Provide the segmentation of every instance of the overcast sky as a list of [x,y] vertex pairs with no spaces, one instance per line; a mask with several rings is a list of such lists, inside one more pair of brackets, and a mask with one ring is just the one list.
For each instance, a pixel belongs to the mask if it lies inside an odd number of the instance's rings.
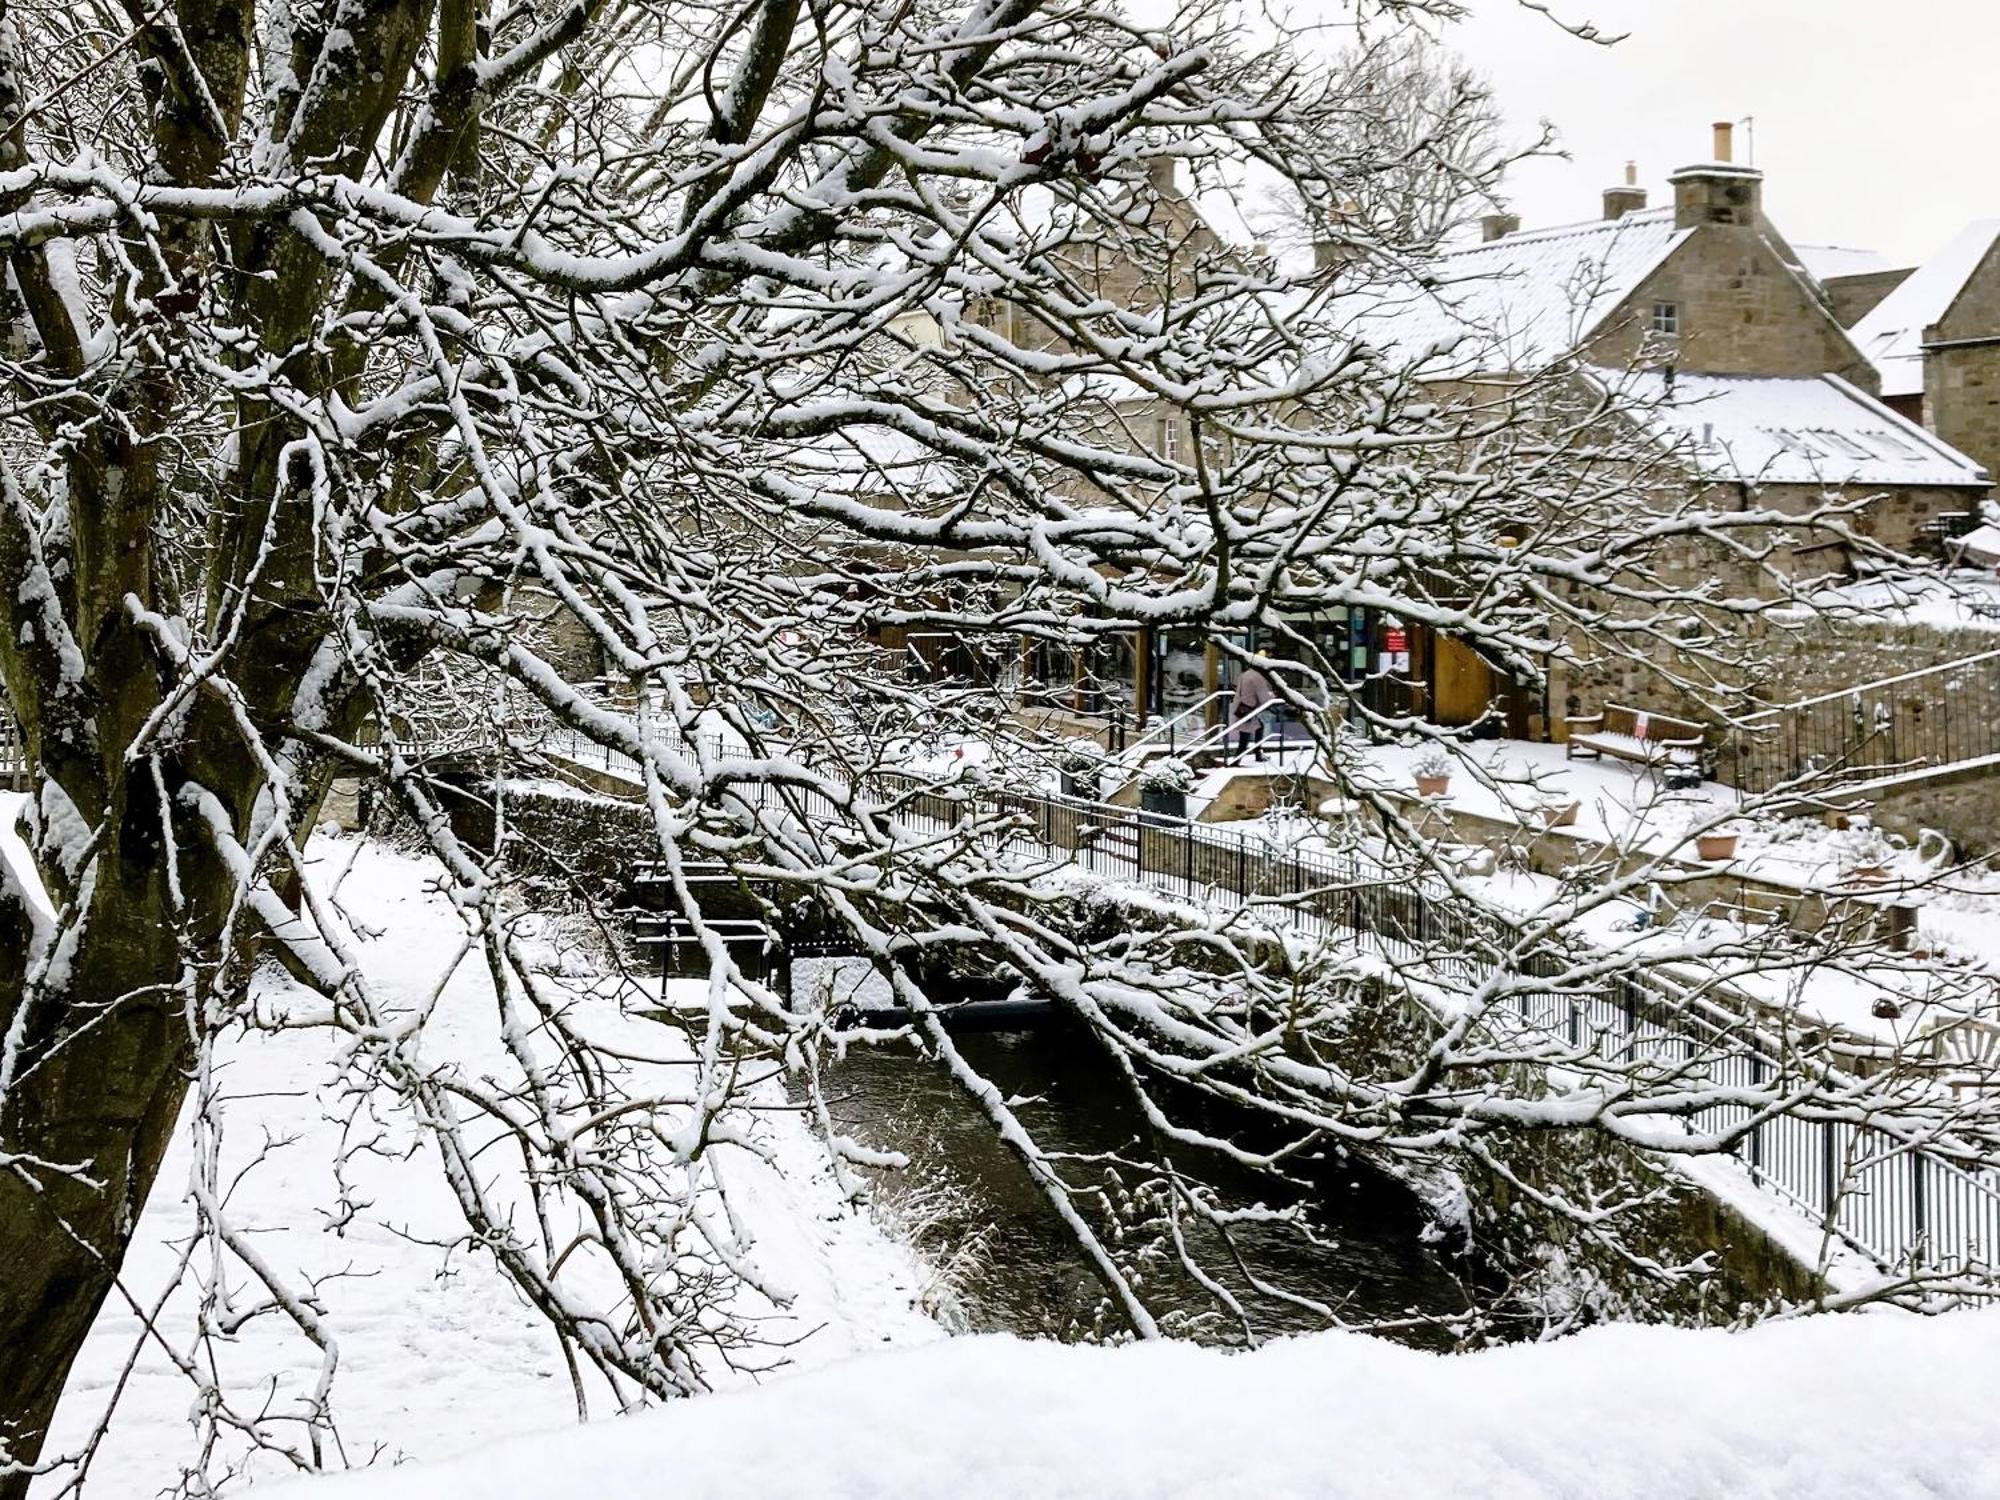
[[[1510,186],[1527,228],[1596,216],[1601,189],[1621,179],[1625,161],[1634,159],[1654,204],[1670,201],[1665,177],[1676,167],[1709,157],[1710,121],[1754,117],[1755,163],[1764,170],[1766,211],[1792,242],[1879,249],[1898,265],[1921,261],[1974,217],[2000,217],[2000,0],[1550,0],[1557,11],[1630,36],[1610,49],[1578,42],[1510,0],[1469,0],[1475,17],[1450,35],[1452,45],[1489,76],[1512,121],[1525,129],[1544,116],[1556,124],[1574,161],[1525,163]],[[1739,126],[1737,160],[1745,160],[1744,127]]]

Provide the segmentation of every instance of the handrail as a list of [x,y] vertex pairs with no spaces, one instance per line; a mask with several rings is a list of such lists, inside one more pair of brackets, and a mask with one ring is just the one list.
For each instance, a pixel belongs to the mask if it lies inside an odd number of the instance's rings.
[[[888,810],[919,825],[955,826],[971,811],[1026,816],[1028,837],[1088,869],[1191,895],[1207,889],[1291,903],[1290,919],[1304,928],[1343,929],[1477,975],[1503,961],[1509,916],[1480,904],[1469,910],[1441,882],[1422,876],[1392,885],[1352,854],[1309,853],[1178,817],[1046,793],[939,785],[905,772],[887,772],[882,781],[903,787]],[[1870,1140],[1867,1124],[1781,1113],[1754,1125],[1737,1156],[1756,1181],[1818,1217],[1845,1243],[1881,1263],[1992,1264],[2000,1244],[2000,1196],[1989,1171],[1971,1168],[1927,1146],[1884,1137],[1882,1149],[1856,1161],[1852,1154]],[[1540,953],[1516,955],[1525,984],[1513,994],[1522,1027],[1563,1030],[1574,1047],[1588,1029],[1594,1044],[1634,1049],[1677,1037],[1681,1045],[1714,1049],[1706,1062],[1716,1085],[1759,1084],[1765,1068],[1781,1065],[1780,1042],[1766,1035],[1751,1005],[1740,1012],[1707,996],[1702,978],[1678,971],[1625,973],[1579,990],[1536,989],[1535,977],[1561,978],[1562,960]],[[1135,836],[1113,848],[1086,834],[1079,817],[1105,829],[1123,825]],[[762,780],[745,789],[753,806],[767,807],[774,788]],[[1726,1124],[1737,1105],[1717,1102],[1698,1118]],[[1066,835],[1056,827],[1063,814],[1073,821]],[[1842,1071],[1836,1063],[1825,1076],[1838,1083]],[[1512,1025],[1504,1007],[1492,1019]]]
[[1234,696],[1230,689],[1219,689],[1206,695],[1172,718],[1163,721],[1128,745],[1125,753],[1133,753],[1163,734],[1171,734],[1175,727],[1197,712],[1204,712],[1211,703]]
[[[1278,700],[1270,700],[1245,714],[1236,720],[1219,726],[1197,741],[1191,742],[1186,753],[1193,753],[1219,742],[1225,750],[1231,736],[1240,732],[1279,706]],[[1284,743],[1281,737],[1279,744]]]
[[1864,694],[1930,676],[1961,669],[1979,663],[2000,658],[2000,648],[1897,675],[1840,689],[1814,697],[1774,706],[1746,717],[1742,722],[1746,725],[1784,713],[1851,699]]

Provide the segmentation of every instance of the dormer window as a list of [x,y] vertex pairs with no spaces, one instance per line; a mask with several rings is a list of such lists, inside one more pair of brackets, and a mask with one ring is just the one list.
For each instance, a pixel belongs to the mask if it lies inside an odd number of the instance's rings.
[[1657,301],[1653,304],[1651,325],[1652,333],[1664,335],[1678,335],[1681,331],[1681,315],[1679,303],[1670,301]]

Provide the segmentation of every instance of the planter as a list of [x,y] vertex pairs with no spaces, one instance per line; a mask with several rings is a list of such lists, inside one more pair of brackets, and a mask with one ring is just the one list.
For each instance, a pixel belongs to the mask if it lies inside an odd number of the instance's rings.
[[1418,774],[1415,779],[1418,794],[1423,797],[1440,797],[1446,794],[1450,779],[1449,775],[1433,776]]
[[1094,770],[1084,771],[1062,771],[1060,777],[1061,790],[1064,795],[1086,801],[1096,801],[1100,791],[1098,771]]
[[1847,873],[1847,878],[1850,882],[1873,884],[1885,883],[1889,878],[1889,871],[1886,866],[1869,864],[1850,867]]
[[1580,804],[1573,802],[1555,806],[1544,806],[1536,810],[1536,816],[1543,827],[1550,828],[1571,826],[1575,824],[1580,810]]
[[1155,787],[1142,787],[1140,795],[1142,810],[1148,813],[1184,820],[1186,814],[1186,794],[1184,790]]
[[1734,859],[1739,836],[1735,834],[1711,833],[1699,835],[1696,842],[1698,856],[1701,860],[1712,862]]

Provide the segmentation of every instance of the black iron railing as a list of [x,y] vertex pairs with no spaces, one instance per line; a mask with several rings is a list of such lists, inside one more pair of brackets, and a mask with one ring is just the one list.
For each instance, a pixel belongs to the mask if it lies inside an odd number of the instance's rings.
[[[936,782],[893,771],[872,777],[864,802],[914,835],[966,837],[990,860],[1029,870],[1066,866],[1198,903],[1220,894],[1267,910],[1272,924],[1318,938],[1357,937],[1410,977],[1458,992],[1505,974],[1515,989],[1488,1025],[1513,1029],[1523,1055],[1533,1055],[1536,1037],[1612,1060],[1650,1061],[1675,1069],[1680,1087],[1759,1095],[1767,1084],[1804,1066],[1795,1048],[1759,1028],[1746,1001],[1739,1009],[1712,997],[1709,985],[1659,969],[1631,970],[1580,988],[1571,979],[1569,958],[1547,949],[1521,950],[1516,929],[1500,914],[1473,904],[1433,877],[1393,871],[1355,854],[1277,846],[1262,836],[1153,812],[1050,794]],[[1761,1120],[1744,1135],[1735,1154],[1753,1177],[1849,1247],[1884,1267],[1945,1271],[2000,1268],[2000,1174],[1837,1116],[1787,1112]],[[842,799],[747,778],[728,793],[744,807],[814,827],[833,827],[856,815]],[[1688,1120],[1695,1131],[1733,1131],[1751,1122],[1755,1105],[1712,1104]],[[706,762],[719,765],[730,753],[720,741],[694,746]],[[584,752],[584,762],[615,770],[625,757]],[[1843,1081],[1832,1069],[1816,1064],[1832,1086]]]
[[1735,734],[1733,764],[1725,764],[1724,775],[1745,791],[1760,793],[1800,780],[1851,781],[1934,769],[2000,755],[2000,649],[1768,710],[1749,719]]

